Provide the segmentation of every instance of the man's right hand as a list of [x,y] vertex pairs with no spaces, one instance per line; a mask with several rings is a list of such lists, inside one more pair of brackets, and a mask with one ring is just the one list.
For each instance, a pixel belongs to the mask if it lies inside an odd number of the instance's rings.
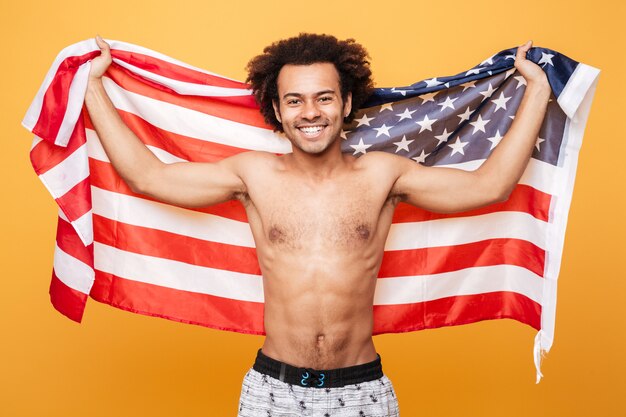
[[103,40],[100,36],[96,36],[95,40],[101,52],[100,56],[94,58],[91,62],[91,68],[89,74],[89,81],[93,80],[100,79],[106,71],[110,65],[112,61],[109,44]]

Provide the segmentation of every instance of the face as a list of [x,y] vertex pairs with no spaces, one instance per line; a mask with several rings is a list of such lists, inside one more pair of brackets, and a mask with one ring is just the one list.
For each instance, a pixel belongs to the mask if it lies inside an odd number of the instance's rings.
[[339,78],[336,68],[330,63],[317,63],[309,65],[285,65],[281,70],[278,77],[278,102],[273,103],[276,116],[282,125],[284,132],[294,147],[308,154],[321,154],[335,142],[340,134],[344,118],[351,111],[351,94],[348,95],[344,103],[341,97]]

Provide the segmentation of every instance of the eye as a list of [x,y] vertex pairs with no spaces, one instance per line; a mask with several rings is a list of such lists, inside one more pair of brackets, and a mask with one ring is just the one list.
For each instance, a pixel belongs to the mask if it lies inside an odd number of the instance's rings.
[[334,99],[330,96],[323,96],[318,99],[322,102],[329,102],[333,100]]
[[298,99],[289,99],[286,104],[289,105],[295,105],[300,103],[300,100]]

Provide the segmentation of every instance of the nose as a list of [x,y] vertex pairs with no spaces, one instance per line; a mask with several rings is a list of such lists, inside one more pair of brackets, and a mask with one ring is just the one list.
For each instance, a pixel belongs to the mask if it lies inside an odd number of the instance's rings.
[[302,118],[309,120],[313,120],[319,117],[321,113],[316,100],[308,101],[307,99],[307,102],[306,100],[302,109]]

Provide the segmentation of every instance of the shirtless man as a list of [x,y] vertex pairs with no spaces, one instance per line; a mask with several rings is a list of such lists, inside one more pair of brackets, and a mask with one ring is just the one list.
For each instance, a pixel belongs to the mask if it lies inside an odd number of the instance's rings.
[[175,205],[198,208],[237,198],[245,206],[263,275],[266,337],[253,368],[245,375],[239,410],[239,416],[311,415],[398,416],[398,406],[390,381],[385,377],[372,340],[374,289],[395,206],[402,201],[436,212],[464,211],[506,199],[525,169],[536,140],[551,91],[542,69],[525,58],[531,42],[519,47],[514,65],[528,83],[514,122],[489,159],[476,172],[425,167],[407,158],[374,151],[358,158],[341,153],[339,137],[344,121],[350,121],[373,87],[366,50],[352,41],[340,41],[327,35],[302,35],[275,43],[250,62],[248,79],[267,122],[290,139],[294,152],[280,156],[264,152],[246,152],[215,163],[161,163],[119,118],[103,87],[101,78],[112,61],[108,44],[97,38],[102,55],[92,61],[86,98],[87,108],[102,144],[113,165],[132,190]]

